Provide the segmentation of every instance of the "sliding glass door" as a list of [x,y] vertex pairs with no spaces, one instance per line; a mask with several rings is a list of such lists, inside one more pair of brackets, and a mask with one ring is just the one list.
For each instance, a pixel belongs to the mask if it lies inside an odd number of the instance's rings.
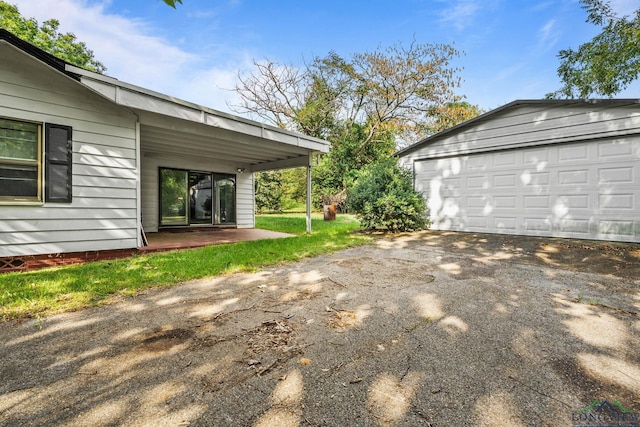
[[190,224],[212,224],[212,202],[213,198],[212,187],[212,177],[210,173],[188,172],[189,190],[189,220]]
[[160,168],[160,226],[169,226],[202,225],[235,224],[235,214],[235,176],[227,174]]
[[186,171],[169,169],[160,169],[160,225],[166,226],[185,225],[189,225],[188,210],[188,176]]

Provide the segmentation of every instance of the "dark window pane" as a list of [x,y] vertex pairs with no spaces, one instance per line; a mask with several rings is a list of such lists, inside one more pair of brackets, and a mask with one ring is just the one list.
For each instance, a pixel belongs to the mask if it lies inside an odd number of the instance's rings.
[[37,197],[38,193],[38,170],[37,166],[7,165],[0,164],[0,197],[21,197],[30,198]]

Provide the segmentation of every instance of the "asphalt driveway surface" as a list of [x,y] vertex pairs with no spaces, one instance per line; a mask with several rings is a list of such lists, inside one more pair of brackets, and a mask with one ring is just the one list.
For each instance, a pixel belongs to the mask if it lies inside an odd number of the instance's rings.
[[550,239],[539,239],[457,233],[423,232],[380,239],[376,244],[263,270],[253,274],[235,274],[190,282],[168,290],[155,290],[112,305],[43,319],[0,323],[0,425],[95,426],[423,426],[541,426],[604,425],[589,421],[588,414],[622,418],[629,426],[640,407],[640,245]]

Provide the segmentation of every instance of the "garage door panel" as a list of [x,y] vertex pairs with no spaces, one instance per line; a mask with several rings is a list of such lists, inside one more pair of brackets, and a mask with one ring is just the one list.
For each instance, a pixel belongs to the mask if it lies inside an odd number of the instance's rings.
[[612,240],[616,240],[620,238],[629,238],[640,234],[640,227],[634,220],[600,220],[598,223],[598,228],[597,230],[600,235],[606,236]]
[[517,203],[518,197],[514,195],[500,195],[493,197],[494,205],[496,209],[505,210],[515,210],[517,207]]
[[635,181],[634,180],[633,166],[617,166],[619,167],[607,168],[598,168],[598,184],[622,184],[624,183],[631,184]]
[[588,146],[585,144],[576,145],[572,145],[560,147],[558,151],[558,159],[560,163],[575,163],[577,162],[582,163],[589,159],[589,154]]
[[518,154],[522,154],[515,151],[509,151],[502,153],[497,153],[493,158],[493,166],[497,167],[504,166],[512,166],[516,165],[516,162],[518,158]]
[[520,181],[523,186],[538,186],[542,185],[546,186],[550,184],[551,180],[551,172],[531,172],[526,170],[521,172],[519,177]]
[[513,216],[508,217],[493,217],[493,228],[499,232],[507,233],[511,234],[515,234],[517,227],[517,219]]
[[416,188],[422,191],[429,200],[432,228],[439,229],[586,238],[640,242],[640,141],[611,140],[580,143],[564,146],[547,146],[492,153],[473,154],[459,157],[455,160],[421,160],[416,167]]
[[633,154],[632,144],[627,143],[623,140],[617,140],[613,141],[609,141],[601,142],[597,143],[598,155],[601,158],[618,158],[627,159]]
[[580,169],[564,170],[558,171],[558,185],[562,186],[582,184],[586,185],[589,184],[589,170],[585,168],[586,169]]
[[586,238],[590,232],[590,219],[561,219],[556,221],[557,230],[563,233],[568,233],[579,234]]
[[629,193],[627,194],[599,194],[598,200],[599,208],[604,211],[613,210],[627,210],[632,211],[636,210],[636,205],[635,200],[636,198],[634,194]]
[[522,226],[524,231],[534,235],[546,235],[550,234],[552,229],[550,220],[548,218],[530,217],[524,217],[523,220],[523,224]]
[[590,194],[561,194],[556,198],[555,206],[561,205],[566,207],[571,210],[588,210],[590,205]]
[[471,190],[476,189],[484,189],[489,188],[490,184],[487,176],[472,176],[465,179],[466,183],[466,188]]
[[467,218],[466,225],[469,231],[486,232],[489,230],[488,225],[488,218],[483,216],[468,216]]

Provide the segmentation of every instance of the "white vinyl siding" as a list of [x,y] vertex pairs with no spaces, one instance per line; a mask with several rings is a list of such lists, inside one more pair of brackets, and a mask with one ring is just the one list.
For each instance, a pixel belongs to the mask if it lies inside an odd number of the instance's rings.
[[416,189],[424,194],[429,207],[433,229],[640,242],[640,125],[640,116],[637,105],[583,105],[545,109],[541,106],[516,108],[453,132],[432,138],[429,142],[401,156],[400,162],[413,168]]
[[25,205],[10,203],[0,203],[0,256],[16,256],[48,253],[75,252],[130,248],[137,248],[136,205],[136,189],[137,181],[135,151],[135,116],[105,100],[71,80],[5,43],[0,42],[0,110],[0,116],[41,123],[52,123],[69,126],[73,129],[73,150],[72,203],[44,203]]
[[252,173],[246,172],[237,175],[236,194],[237,204],[236,208],[237,226],[239,228],[251,228],[255,227],[254,178]]

